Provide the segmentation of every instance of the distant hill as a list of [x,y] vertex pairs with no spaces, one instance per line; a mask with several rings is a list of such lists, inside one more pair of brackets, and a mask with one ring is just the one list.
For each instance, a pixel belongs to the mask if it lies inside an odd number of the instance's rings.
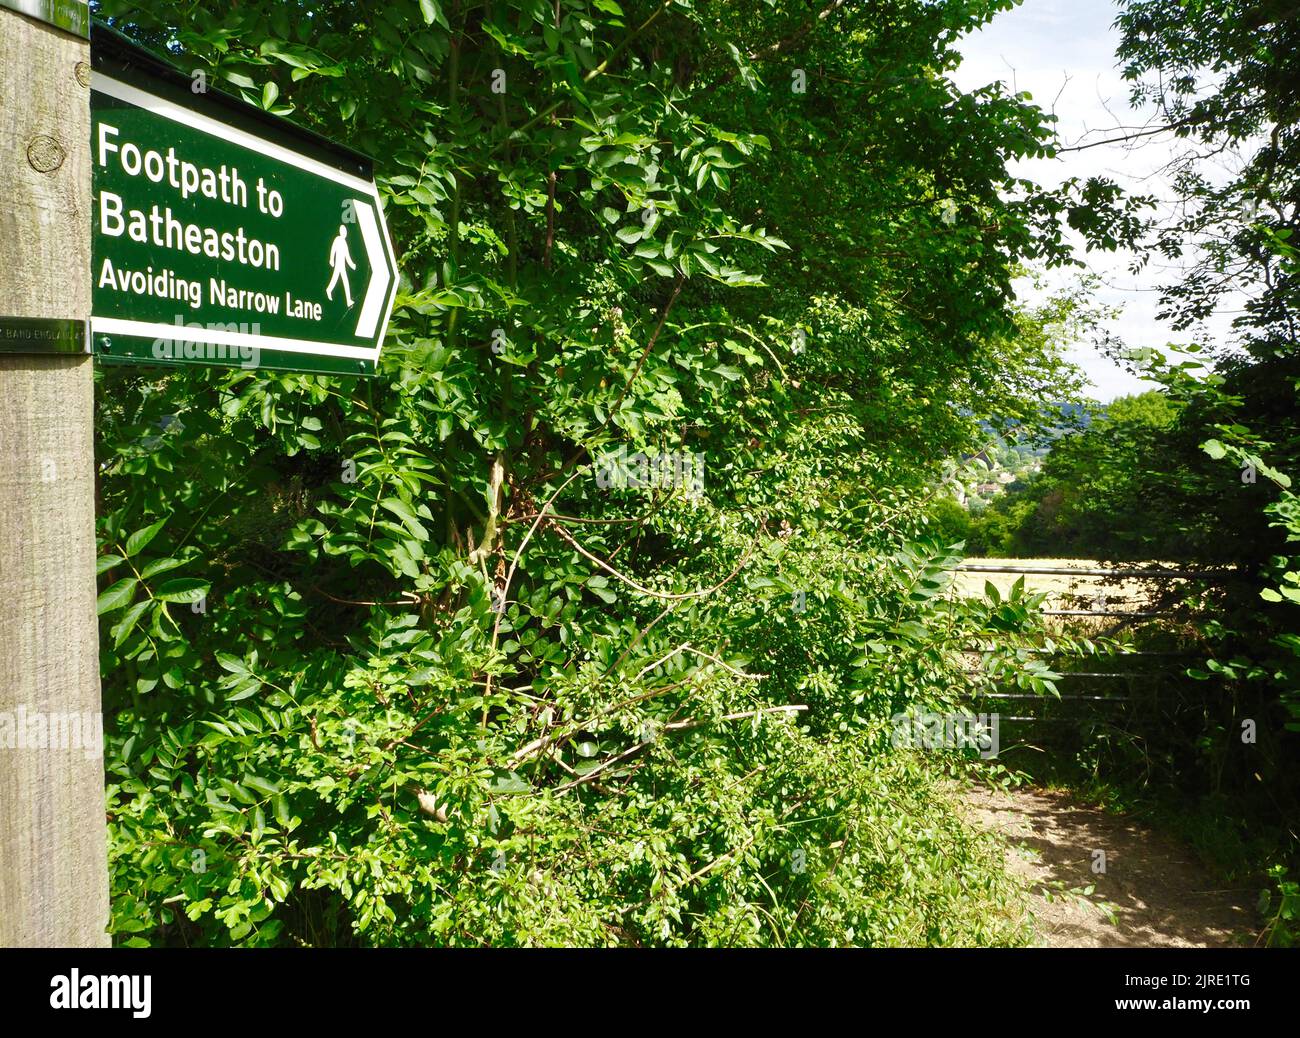
[[1106,406],[1069,401],[1061,401],[1048,404],[1048,419],[1032,437],[1021,440],[1015,439],[1014,428],[1007,434],[999,434],[992,423],[980,420],[980,428],[990,437],[988,446],[976,452],[962,455],[960,461],[964,465],[977,461],[988,469],[988,476],[972,487],[969,495],[962,493],[957,495],[961,504],[977,510],[1012,485],[1023,486],[1024,479],[1036,472],[1055,441],[1064,435],[1087,430],[1095,419],[1106,413]]

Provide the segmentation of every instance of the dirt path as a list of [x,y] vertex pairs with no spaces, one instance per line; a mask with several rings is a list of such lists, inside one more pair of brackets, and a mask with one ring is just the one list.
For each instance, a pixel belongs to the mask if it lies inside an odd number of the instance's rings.
[[[973,823],[1005,837],[1008,871],[1026,887],[1026,910],[1032,919],[1037,947],[1220,947],[1252,942],[1255,919],[1249,891],[1222,891],[1181,845],[1125,819],[1073,801],[1067,794],[1038,788],[1004,791],[975,788],[962,796]],[[1092,867],[1098,851],[1105,851],[1105,873],[1095,875]]]

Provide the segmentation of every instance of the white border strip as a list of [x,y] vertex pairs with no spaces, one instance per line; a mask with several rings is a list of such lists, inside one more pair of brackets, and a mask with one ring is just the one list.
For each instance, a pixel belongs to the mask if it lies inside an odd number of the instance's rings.
[[[381,303],[383,316],[376,341],[381,347],[384,341],[388,324],[391,317],[397,289],[400,284],[400,273],[386,222],[383,216],[383,209],[377,186],[371,189],[376,205],[376,217],[386,250],[383,258],[386,272],[392,270],[392,283],[387,287]],[[376,347],[376,365],[378,361],[379,347]]]
[[115,318],[92,318],[93,334],[121,334],[184,342],[199,342],[250,347],[349,359],[377,361],[379,352],[377,348],[333,344],[216,329],[192,328],[182,325],[146,322]]

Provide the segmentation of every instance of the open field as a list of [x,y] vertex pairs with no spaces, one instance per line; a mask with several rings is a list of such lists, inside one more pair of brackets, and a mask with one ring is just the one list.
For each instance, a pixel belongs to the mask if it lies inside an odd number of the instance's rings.
[[[1177,582],[1166,579],[1156,580],[1120,576],[1110,577],[1082,574],[1025,574],[1024,578],[1026,590],[1048,593],[1045,609],[1142,610],[1150,606],[1157,583],[1163,585]],[[1032,567],[1084,570],[1112,568],[1099,560],[1067,558],[1035,559],[1013,558],[972,558],[966,560],[966,564],[983,566]],[[986,583],[992,583],[1004,597],[1020,577],[1013,573],[963,572],[957,572],[953,585],[954,592],[963,598],[984,596]],[[1176,568],[1173,564],[1151,562],[1142,564],[1143,568]]]

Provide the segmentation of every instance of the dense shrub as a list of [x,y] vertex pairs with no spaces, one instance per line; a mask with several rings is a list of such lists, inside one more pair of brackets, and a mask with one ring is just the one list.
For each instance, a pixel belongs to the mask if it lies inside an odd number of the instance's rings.
[[946,548],[925,539],[920,495],[973,439],[980,416],[1026,417],[1061,392],[1062,368],[1051,344],[1017,335],[1008,284],[1022,258],[1064,259],[1056,218],[1065,206],[1008,175],[1008,160],[1048,149],[1043,114],[995,86],[962,95],[945,78],[954,38],[1005,5],[1002,1],[844,5],[641,3],[384,4],[251,2],[231,5],[103,2],[120,29],[260,103],[374,154],[404,278],[377,378],[356,382],[308,375],[103,368],[99,381],[103,632],[115,929],[121,942],[208,944],[995,943],[1019,938],[996,910],[997,868],[945,807],[933,759],[891,749],[888,718],[909,705],[952,704],[963,683],[956,650],[991,627],[1029,638],[1029,611],[944,603]]

